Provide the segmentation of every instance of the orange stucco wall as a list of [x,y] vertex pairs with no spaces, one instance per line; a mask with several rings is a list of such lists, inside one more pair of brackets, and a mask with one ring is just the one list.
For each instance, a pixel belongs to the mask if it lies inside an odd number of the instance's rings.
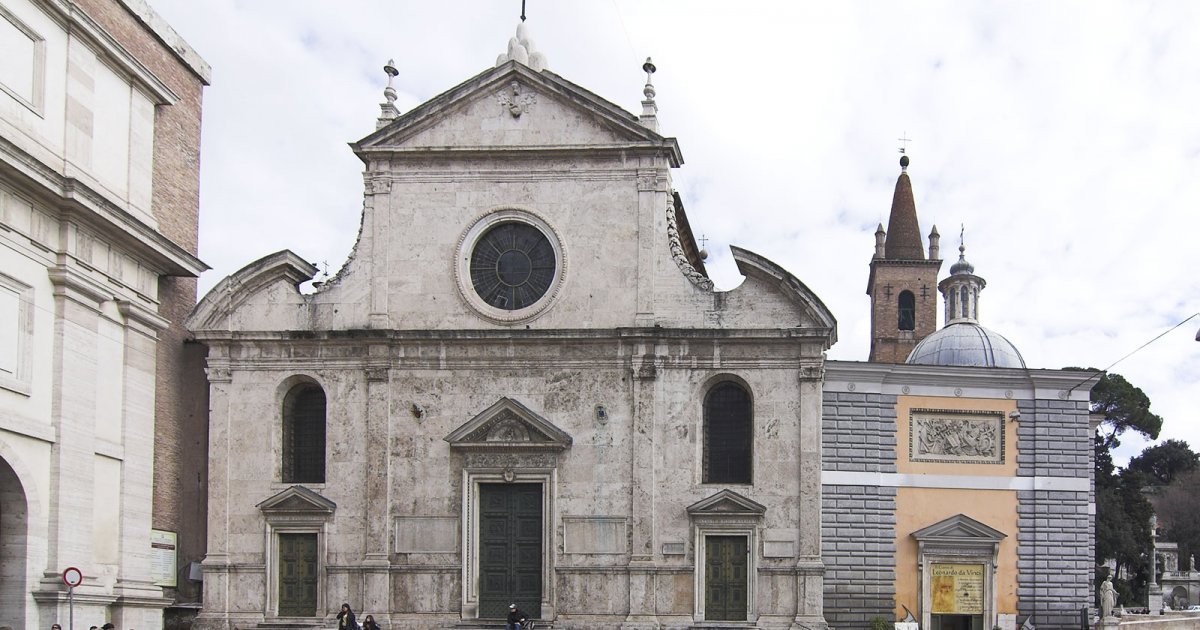
[[[956,398],[903,396],[897,400],[897,472],[903,474],[1010,477],[1016,474],[1016,423],[1008,421],[1008,414],[1017,408],[1015,401],[1003,399]],[[1009,535],[1000,544],[996,577],[997,613],[1016,613],[1017,566],[1016,549],[1017,525],[1017,498],[1016,491],[901,487],[896,490],[896,618],[903,617],[902,604],[919,615],[920,599],[917,563],[918,545],[911,533],[960,513]],[[1005,435],[1004,462],[997,464],[978,464],[913,462],[909,460],[909,433],[910,413],[913,408],[960,410],[997,411],[1004,413]]]

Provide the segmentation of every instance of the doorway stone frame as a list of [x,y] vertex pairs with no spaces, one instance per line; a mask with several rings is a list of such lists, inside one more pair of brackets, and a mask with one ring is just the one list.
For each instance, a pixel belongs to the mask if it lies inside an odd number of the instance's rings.
[[572,437],[548,420],[513,399],[504,397],[446,436],[450,449],[462,454],[461,594],[461,619],[465,621],[479,619],[479,487],[486,483],[539,483],[542,490],[542,574],[541,619],[551,621],[557,617],[554,577],[556,539],[556,488],[559,453],[570,448]]
[[920,590],[920,623],[922,628],[932,628],[932,613],[931,572],[925,569],[931,563],[983,564],[983,628],[991,628],[997,623],[997,602],[996,575],[1000,541],[1008,535],[962,514],[958,514],[916,531],[910,535],[918,541],[917,567]]
[[264,556],[265,586],[263,615],[265,619],[281,619],[278,613],[279,597],[279,534],[317,534],[317,609],[313,618],[322,618],[321,608],[325,593],[326,528],[336,509],[334,502],[303,486],[292,486],[256,505],[264,515]]
[[756,589],[758,562],[758,532],[766,507],[726,488],[688,507],[687,511],[692,524],[695,561],[694,568],[694,623],[705,623],[705,594],[706,538],[710,536],[744,536],[747,540],[747,562],[746,619],[742,622],[735,621],[722,623],[756,623],[758,618],[756,604]]

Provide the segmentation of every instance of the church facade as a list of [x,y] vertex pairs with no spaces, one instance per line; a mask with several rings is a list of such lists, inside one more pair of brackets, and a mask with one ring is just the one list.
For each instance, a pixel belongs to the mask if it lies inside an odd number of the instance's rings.
[[[869,363],[825,360],[837,337],[835,318],[803,282],[759,254],[733,247],[733,257],[745,281],[733,291],[714,291],[671,174],[684,161],[677,140],[659,135],[650,81],[637,117],[553,73],[521,30],[495,66],[401,116],[389,91],[375,132],[351,146],[364,164],[364,205],[359,239],[342,272],[302,293],[318,270],[290,250],[268,255],[222,281],[198,305],[187,325],[208,350],[210,401],[208,550],[200,626],[225,629],[261,623],[316,627],[329,621],[344,602],[393,628],[498,626],[510,603],[557,628],[867,627],[874,616],[893,621],[910,611],[922,627],[942,630],[1012,628],[1031,618],[1039,627],[1070,627],[1090,601],[1091,448],[1084,374],[1027,369],[1015,348],[976,322],[982,279],[958,264],[940,285],[936,229],[925,256],[907,173],[898,181],[888,233],[880,226],[869,278],[874,339]],[[946,327],[936,327],[938,291],[949,305]],[[986,339],[986,362],[968,341]]]
[[[1016,347],[1001,335],[979,325],[980,299],[986,283],[966,259],[963,245],[948,277],[938,282],[940,239],[935,227],[928,236],[928,250],[923,250],[910,178],[903,170],[897,181],[887,232],[878,227],[867,292],[872,299],[872,354],[870,362],[827,361],[823,418],[823,559],[826,569],[826,618],[834,627],[865,628],[871,618],[911,619],[930,630],[1012,629],[1026,623],[1041,628],[1076,628],[1093,607],[1094,521],[1092,422],[1089,410],[1090,372],[1028,368]],[[944,301],[944,327],[937,329],[938,293]]]
[[345,269],[310,295],[297,289],[316,269],[288,250],[258,260],[214,287],[194,311],[188,326],[207,347],[211,408],[208,541],[201,626],[228,628],[264,622],[320,625],[345,602],[393,628],[499,623],[510,603],[559,627],[676,627],[733,622],[783,627],[823,627],[820,437],[824,353],[836,339],[835,319],[804,283],[764,257],[736,248],[733,255],[746,282],[729,293],[713,290],[670,173],[684,161],[676,140],[657,134],[652,85],[638,118],[544,68],[540,55],[529,56],[524,33],[501,63],[402,116],[385,103],[378,131],[352,146],[364,163],[366,191],[360,237]]

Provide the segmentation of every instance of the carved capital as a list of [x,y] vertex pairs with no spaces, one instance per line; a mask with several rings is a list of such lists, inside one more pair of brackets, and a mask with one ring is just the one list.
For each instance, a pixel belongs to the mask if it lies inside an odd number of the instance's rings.
[[389,368],[385,367],[374,366],[366,368],[366,376],[368,382],[385,382],[389,380]]
[[391,180],[389,179],[381,177],[367,180],[365,184],[365,189],[367,194],[385,194],[390,192],[391,188]]
[[227,366],[210,366],[205,369],[209,383],[229,383],[232,379],[231,369]]
[[800,368],[799,381],[821,381],[824,377],[825,370],[823,365],[802,365]]

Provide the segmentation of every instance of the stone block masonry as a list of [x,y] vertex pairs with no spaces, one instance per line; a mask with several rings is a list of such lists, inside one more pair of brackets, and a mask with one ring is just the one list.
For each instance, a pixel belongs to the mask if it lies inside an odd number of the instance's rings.
[[824,392],[822,444],[823,469],[828,471],[877,472],[896,473],[896,423],[895,416],[896,396],[888,395],[848,392]]
[[894,557],[896,489],[887,487],[849,486],[824,485],[823,489],[822,530],[822,553],[826,568],[824,587],[826,621],[834,628],[867,628],[871,618],[878,616],[892,619],[895,602],[895,582]]

